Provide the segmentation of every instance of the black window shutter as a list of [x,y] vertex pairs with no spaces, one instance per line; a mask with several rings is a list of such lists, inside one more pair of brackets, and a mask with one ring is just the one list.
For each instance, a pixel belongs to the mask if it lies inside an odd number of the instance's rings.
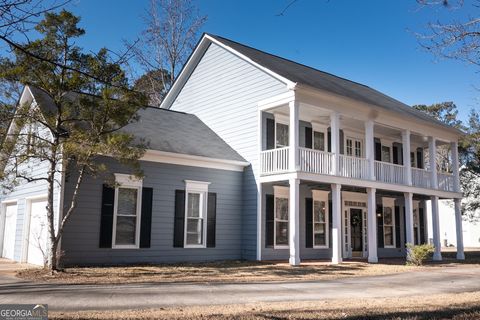
[[405,206],[403,206],[403,229],[404,239],[404,243],[405,245],[407,240],[406,235],[406,228],[407,230],[406,223],[406,213]]
[[112,248],[112,242],[113,222],[115,194],[115,189],[105,184],[103,185],[102,198],[101,216],[100,227],[100,231],[99,248]]
[[383,220],[383,209],[382,205],[377,205],[377,211],[376,209],[377,215],[377,234],[378,248],[384,248],[384,239]]
[[395,145],[393,145],[392,149],[393,159],[392,157],[393,163],[394,164],[399,164],[398,153],[398,147]]
[[399,206],[395,206],[395,234],[396,248],[400,248],[401,247],[400,230],[400,208]]
[[266,213],[265,235],[265,243],[266,247],[273,247],[274,245],[274,195],[267,194],[266,197],[265,211]]
[[381,161],[381,155],[382,157],[381,150],[381,143],[380,139],[376,138],[374,138],[374,146],[375,144],[374,153],[374,157],[376,161]]
[[267,150],[274,149],[275,147],[275,122],[273,119],[267,118],[266,121],[266,148]]
[[328,212],[329,216],[328,220],[329,228],[329,248],[332,248],[332,233],[333,225],[332,218],[333,214],[332,201],[330,200],[327,202],[329,203],[328,208],[329,208]]
[[140,238],[140,248],[150,248],[151,244],[151,233],[152,211],[153,189],[145,187],[142,190],[142,202],[141,215]]
[[340,142],[339,140],[340,148],[340,154],[344,154],[344,132],[341,128],[339,131],[339,138]]
[[305,209],[306,225],[305,223],[306,228],[305,232],[306,242],[306,248],[313,248],[313,199],[311,198],[305,198]]
[[400,165],[404,165],[403,152],[403,145],[402,143],[398,143],[398,155],[399,163]]
[[185,190],[175,190],[175,207],[174,230],[174,242],[173,247],[184,247],[184,243],[185,211]]
[[215,193],[208,193],[208,200],[207,207],[208,205],[207,214],[207,247],[211,248],[216,246],[216,206],[217,194]]
[[313,136],[312,130],[313,129],[309,127],[305,127],[305,147],[308,148],[313,148],[313,141],[312,134]]
[[424,214],[424,210],[423,208],[419,208],[419,213],[420,235],[420,239],[419,244],[423,244],[426,242],[425,239],[425,231]]
[[332,149],[331,144],[331,130],[332,129],[328,128],[327,139],[327,148],[328,152],[331,152]]
[[424,167],[423,150],[423,148],[417,148],[417,168],[419,168],[423,169]]

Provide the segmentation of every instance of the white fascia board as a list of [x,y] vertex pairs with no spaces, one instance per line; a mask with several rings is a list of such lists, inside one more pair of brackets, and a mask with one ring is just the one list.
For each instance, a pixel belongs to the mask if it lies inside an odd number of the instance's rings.
[[249,166],[250,162],[212,158],[201,156],[182,154],[163,151],[151,150],[147,150],[144,155],[140,160],[154,162],[171,164],[215,169],[233,171],[243,171],[245,167]]

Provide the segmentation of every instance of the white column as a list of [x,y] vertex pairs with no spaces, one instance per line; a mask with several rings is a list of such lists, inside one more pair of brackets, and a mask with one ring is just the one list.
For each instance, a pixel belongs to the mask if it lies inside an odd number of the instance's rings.
[[291,178],[289,181],[289,244],[289,248],[290,256],[289,261],[290,265],[296,266],[300,264],[300,257],[299,234],[299,213],[300,209],[299,204],[299,193],[300,181],[299,179]]
[[262,237],[263,237],[262,233],[263,227],[262,229],[263,205],[263,184],[259,182],[258,184],[257,182],[257,244],[256,259],[259,261],[263,260],[262,259],[262,251],[261,253],[262,247]]
[[411,150],[410,131],[406,130],[402,132],[402,137],[403,159],[403,165],[405,169],[405,176],[404,180],[406,185],[412,185],[411,163]]
[[298,102],[294,100],[294,101],[289,102],[289,113],[290,117],[289,122],[289,161],[290,171],[296,171],[299,163],[298,158],[299,152],[298,154],[299,140],[299,106]]
[[456,198],[454,199],[455,211],[456,235],[457,249],[457,253],[456,258],[459,260],[464,260],[465,258],[464,254],[463,235],[462,223],[461,204],[461,200],[460,198]]
[[454,142],[451,142],[451,149],[452,163],[452,167],[454,182],[454,191],[459,192],[460,192],[460,188],[459,167],[458,146],[458,144],[455,140]]
[[433,237],[433,241],[435,249],[433,257],[433,260],[438,261],[442,261],[441,250],[440,228],[439,223],[439,211],[438,196],[431,196],[432,215]]
[[377,244],[377,228],[376,205],[376,189],[372,188],[367,188],[368,206],[367,228],[368,234],[367,240],[368,246],[368,263],[378,263],[377,249],[378,245]]
[[405,194],[404,192],[405,215],[405,219],[406,237],[405,242],[413,245],[414,243],[414,232],[413,211],[413,193],[407,192]]
[[341,223],[341,184],[331,184],[332,200],[332,263],[337,264],[342,262],[342,246]]
[[438,187],[437,178],[438,180],[437,174],[436,157],[437,153],[436,148],[436,141],[435,137],[429,137],[429,165],[431,173],[431,188],[437,189]]
[[333,154],[333,160],[332,167],[331,165],[332,170],[331,174],[336,175],[338,174],[338,155],[340,154],[340,150],[339,117],[339,113],[337,112],[332,112],[330,116],[331,141],[331,151]]
[[375,171],[374,166],[375,162],[374,151],[374,124],[373,120],[367,120],[365,123],[365,140],[366,152],[366,156],[368,163],[369,179],[371,180],[375,180]]

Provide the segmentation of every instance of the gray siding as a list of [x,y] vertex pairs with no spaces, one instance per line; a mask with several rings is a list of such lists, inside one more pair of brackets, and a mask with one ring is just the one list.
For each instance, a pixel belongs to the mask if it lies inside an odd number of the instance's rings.
[[192,113],[196,115],[241,155],[245,159],[253,165],[246,169],[244,180],[243,235],[243,257],[247,259],[255,259],[256,253],[256,231],[257,189],[256,182],[258,158],[257,102],[288,91],[286,85],[215,44],[211,44],[174,102],[171,109]]
[[[145,176],[142,186],[153,188],[153,203],[151,232],[151,247],[139,249],[121,249],[99,248],[102,185],[107,177],[87,178],[80,192],[78,208],[66,226],[65,233],[62,243],[62,249],[65,253],[64,263],[68,265],[161,263],[172,262],[241,259],[241,236],[242,185],[243,173],[239,172],[148,162],[142,162],[142,168]],[[178,248],[173,247],[175,189],[185,189],[185,180],[210,181],[209,192],[217,192],[216,247],[192,249]],[[106,159],[111,173],[130,173],[129,169]],[[71,197],[73,178],[66,183],[66,200]]]

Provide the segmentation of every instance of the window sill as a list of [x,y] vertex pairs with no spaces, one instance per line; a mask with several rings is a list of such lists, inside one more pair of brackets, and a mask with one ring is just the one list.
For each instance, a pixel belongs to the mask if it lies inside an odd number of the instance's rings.
[[274,245],[273,249],[289,249],[289,246],[287,245]]
[[387,249],[393,249],[397,247],[394,245],[384,245],[384,248]]
[[324,245],[320,246],[313,246],[313,249],[329,249],[329,246],[327,245]]
[[204,245],[184,245],[183,249],[184,248],[186,249],[197,248],[195,249],[202,248],[206,248],[206,246]]
[[112,245],[112,249],[139,249],[139,246],[137,245]]

